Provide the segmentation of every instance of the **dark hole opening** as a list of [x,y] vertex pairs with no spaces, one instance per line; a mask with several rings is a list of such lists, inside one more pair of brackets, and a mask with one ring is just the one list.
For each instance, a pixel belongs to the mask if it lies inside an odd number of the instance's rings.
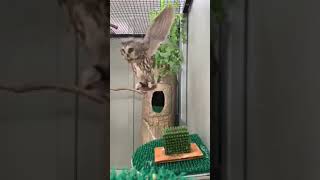
[[161,91],[156,91],[153,93],[152,100],[152,107],[154,112],[160,113],[163,109],[165,102],[165,97],[163,92]]

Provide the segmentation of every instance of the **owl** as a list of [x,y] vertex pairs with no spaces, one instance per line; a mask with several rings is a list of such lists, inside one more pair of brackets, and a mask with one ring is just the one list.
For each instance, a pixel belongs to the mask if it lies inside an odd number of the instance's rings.
[[152,24],[148,29],[143,39],[129,39],[125,41],[122,41],[122,46],[120,51],[125,60],[130,64],[137,80],[138,81],[134,87],[138,90],[147,89],[151,89],[155,87],[157,82],[156,83],[154,75],[155,73],[155,69],[153,69],[154,61],[154,56],[153,56],[159,47],[161,43],[165,41],[169,33],[175,17],[174,8],[172,7],[167,7],[158,15]]

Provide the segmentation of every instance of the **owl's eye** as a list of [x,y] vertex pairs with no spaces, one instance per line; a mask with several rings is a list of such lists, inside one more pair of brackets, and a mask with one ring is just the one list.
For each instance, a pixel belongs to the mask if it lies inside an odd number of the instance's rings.
[[129,48],[128,51],[128,53],[131,53],[133,50],[133,48]]

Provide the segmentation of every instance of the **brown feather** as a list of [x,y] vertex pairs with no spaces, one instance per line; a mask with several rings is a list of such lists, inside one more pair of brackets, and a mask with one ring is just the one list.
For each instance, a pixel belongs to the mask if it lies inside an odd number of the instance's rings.
[[175,15],[174,9],[171,5],[170,7],[165,8],[156,18],[153,23],[148,29],[145,36],[144,41],[149,47],[147,54],[150,57],[154,54],[159,47],[162,42],[165,41],[170,31],[172,25],[174,21]]

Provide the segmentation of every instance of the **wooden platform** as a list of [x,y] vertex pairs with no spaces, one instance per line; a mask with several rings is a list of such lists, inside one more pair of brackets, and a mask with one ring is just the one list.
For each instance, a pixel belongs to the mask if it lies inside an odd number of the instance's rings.
[[166,155],[165,152],[164,147],[158,147],[154,148],[155,162],[156,163],[163,163],[180,161],[185,160],[189,160],[199,158],[203,156],[203,154],[202,152],[197,145],[198,144],[192,143],[191,144],[191,152],[189,153],[178,154],[172,155]]

